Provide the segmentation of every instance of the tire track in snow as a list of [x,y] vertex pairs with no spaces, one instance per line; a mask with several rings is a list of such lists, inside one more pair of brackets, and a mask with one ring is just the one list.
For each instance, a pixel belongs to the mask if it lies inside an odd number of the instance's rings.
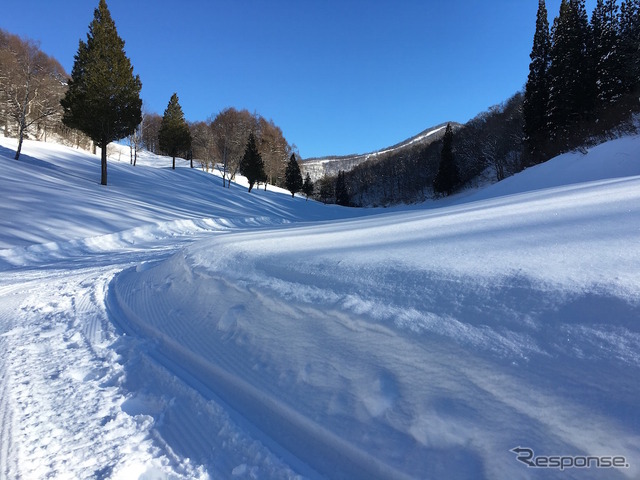
[[15,424],[14,405],[12,401],[12,384],[8,364],[13,347],[10,338],[20,334],[22,327],[16,327],[16,322],[21,304],[26,296],[25,292],[26,286],[23,282],[13,283],[14,278],[9,274],[3,274],[3,284],[0,288],[0,348],[0,480],[6,480],[20,477],[20,471],[17,459],[17,446],[14,441],[15,435]]
[[129,393],[121,408],[132,416],[150,416],[154,418],[154,426],[151,433],[154,439],[174,464],[180,464],[186,457],[210,478],[227,478],[238,475],[242,478],[266,478],[274,480],[301,480],[300,476],[293,472],[290,467],[274,456],[261,442],[250,435],[230,417],[228,407],[221,405],[217,397],[212,400],[203,396],[202,392],[192,387],[176,374],[176,367],[168,369],[149,353],[149,342],[159,346],[154,340],[140,339],[132,334],[123,335],[118,349],[125,364],[129,365],[123,386]]
[[[13,442],[13,425],[14,421],[13,416],[9,393],[11,388],[7,373],[5,366],[5,358],[0,358],[0,398],[0,480],[7,480],[11,478],[17,478],[19,473]],[[7,342],[2,338],[0,338],[0,351],[6,352],[8,347]]]
[[18,293],[13,300],[3,298],[0,322],[0,356],[0,479],[31,478],[136,478],[148,471],[155,474],[172,475],[176,478],[195,478],[203,476],[181,459],[167,460],[165,451],[150,436],[151,418],[128,415],[120,406],[125,399],[121,393],[122,367],[111,345],[117,338],[106,316],[102,299],[108,282],[118,267],[110,267],[103,269],[81,269],[61,275],[56,272],[40,272],[38,280],[30,278],[30,271],[9,274],[14,285],[2,287],[1,294]]
[[[167,332],[159,330],[130,307],[128,301],[134,295],[141,302],[138,306],[150,316],[162,313],[154,306],[152,297],[133,290],[128,282],[120,282],[117,275],[111,283],[107,304],[113,321],[127,333],[152,340],[156,347],[150,354],[160,363],[188,383],[198,385],[203,394],[212,393],[248,421],[270,440],[269,444],[285,449],[279,453],[287,453],[298,459],[293,463],[302,462],[314,469],[306,473],[312,475],[329,474],[334,478],[376,478],[402,479],[411,477],[365,452],[297,411],[265,390],[253,385],[263,385],[259,373],[230,357],[226,358],[213,347],[207,350],[211,353],[206,359],[181,343],[182,335],[174,336],[179,325],[171,323]],[[158,301],[166,307],[170,304],[163,299]],[[168,311],[164,311],[161,318],[166,318]]]

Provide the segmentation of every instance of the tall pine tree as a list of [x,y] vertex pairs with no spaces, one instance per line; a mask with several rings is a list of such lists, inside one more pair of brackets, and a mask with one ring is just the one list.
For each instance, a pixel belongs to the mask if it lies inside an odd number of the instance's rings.
[[246,177],[249,183],[249,193],[251,191],[256,182],[266,181],[266,176],[263,159],[258,149],[255,137],[253,133],[250,133],[243,157],[240,166],[240,173]]
[[550,86],[549,71],[551,60],[551,42],[547,8],[544,0],[539,0],[535,32],[532,50],[530,55],[531,61],[529,69],[529,74],[525,90],[523,109],[525,139],[527,163],[534,164],[544,160],[547,142],[549,137],[548,130],[548,119],[547,110],[549,102],[549,94]]
[[620,55],[623,68],[624,105],[623,106],[628,114],[640,111],[640,0],[626,0],[622,2],[620,10]]
[[596,111],[600,121],[604,123],[603,128],[608,128],[621,119],[613,117],[610,112],[623,95],[623,69],[620,51],[620,34],[617,0],[597,0],[597,4],[592,15],[591,21],[593,40],[591,55],[595,70],[596,92]]
[[302,191],[305,195],[307,200],[308,200],[309,196],[313,195],[314,189],[314,185],[312,181],[309,173],[307,171],[305,178],[302,189]]
[[445,193],[449,195],[453,192],[460,182],[458,170],[455,161],[453,150],[453,131],[451,125],[448,123],[443,140],[443,146],[441,152],[441,157],[438,171],[434,181],[433,189],[437,193]]
[[178,154],[185,154],[189,152],[192,140],[189,128],[180,105],[178,97],[175,92],[171,98],[165,111],[162,119],[159,131],[158,138],[160,150],[164,153],[172,157],[172,168],[175,169],[175,159]]
[[89,28],[86,42],[80,41],[66,95],[61,101],[64,113],[62,122],[68,127],[80,130],[93,140],[97,146],[101,148],[101,185],[107,185],[107,146],[110,142],[130,136],[142,120],[141,110],[142,102],[140,98],[141,82],[138,75],[133,75],[133,68],[124,50],[124,42],[119,36],[105,0],[100,0]]
[[554,146],[554,154],[574,147],[581,141],[578,137],[578,127],[588,119],[592,111],[595,98],[595,83],[592,63],[587,52],[591,41],[590,30],[584,0],[562,0],[559,15],[554,21],[552,32],[551,65],[549,70],[551,83],[549,105],[549,130]]
[[286,168],[285,173],[285,185],[288,190],[292,193],[293,198],[297,192],[302,190],[303,186],[303,181],[301,172],[297,161],[294,154],[292,154]]

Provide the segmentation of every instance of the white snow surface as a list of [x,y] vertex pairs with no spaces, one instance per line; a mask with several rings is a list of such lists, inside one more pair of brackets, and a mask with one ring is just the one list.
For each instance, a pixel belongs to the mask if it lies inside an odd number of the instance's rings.
[[[26,141],[20,161],[13,160],[14,140],[0,140],[0,479],[77,478],[119,479],[246,478],[423,478],[427,479],[632,478],[640,477],[640,213],[640,136],[611,141],[587,152],[563,155],[492,186],[419,206],[386,210],[359,210],[326,206],[278,191],[247,191],[239,184],[223,190],[220,178],[185,165],[171,171],[167,158],[144,154],[134,168],[125,154],[109,162],[109,187],[99,186],[99,158],[71,148]],[[624,456],[628,468],[527,468],[510,449],[528,447],[539,456]]]

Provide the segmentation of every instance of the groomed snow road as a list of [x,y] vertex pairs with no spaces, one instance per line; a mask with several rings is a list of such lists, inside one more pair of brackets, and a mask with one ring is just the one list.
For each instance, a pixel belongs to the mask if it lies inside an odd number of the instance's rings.
[[[607,478],[635,478],[640,470],[640,422],[634,412],[640,390],[638,380],[640,361],[640,247],[637,240],[640,217],[640,178],[586,183],[431,211],[400,213],[340,222],[229,234],[194,244],[160,263],[122,271],[111,283],[107,305],[113,321],[128,335],[146,339],[145,352],[204,396],[228,407],[231,417],[248,422],[261,442],[296,471],[308,477],[350,478],[528,478],[537,474],[509,451],[516,447],[530,448],[540,455],[624,456],[630,467],[606,470]],[[210,465],[200,439],[191,447],[182,443],[188,434],[173,432],[188,422],[194,439],[212,432],[198,428],[197,412],[180,407],[191,419],[164,420],[159,432],[181,456]],[[602,469],[545,470],[546,477],[600,478]]]
[[[268,478],[297,478],[292,470],[253,437],[252,429],[231,419],[226,409],[189,386],[189,378],[177,363],[167,366],[154,355],[153,338],[130,335],[119,328],[123,318],[108,311],[113,277],[133,266],[157,262],[209,232],[194,230],[166,239],[157,239],[124,249],[121,244],[113,252],[104,246],[93,253],[62,244],[56,249],[53,244],[23,253],[21,267],[3,271],[0,280],[0,479],[83,478],[113,479],[208,478],[250,478],[253,471],[243,466],[249,457],[252,467]],[[164,418],[176,428],[165,439]]]

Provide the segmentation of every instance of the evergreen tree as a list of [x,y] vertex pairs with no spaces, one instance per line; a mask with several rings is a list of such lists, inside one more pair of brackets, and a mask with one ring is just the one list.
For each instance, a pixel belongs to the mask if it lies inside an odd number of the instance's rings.
[[610,120],[608,112],[614,104],[619,101],[623,93],[623,68],[620,53],[619,18],[616,0],[598,0],[591,19],[593,38],[593,48],[591,53],[595,67],[596,91],[597,89],[596,102],[597,112],[601,120],[605,120],[602,115],[608,120],[604,123],[607,128]]
[[443,146],[441,152],[441,157],[438,171],[435,178],[433,188],[436,193],[445,193],[449,196],[459,184],[459,176],[453,151],[453,133],[451,125],[448,123],[443,140]]
[[640,0],[626,0],[622,2],[620,10],[620,53],[623,75],[624,108],[628,114],[640,111],[640,103],[638,98],[640,95]]
[[559,15],[554,21],[552,32],[551,65],[549,70],[551,84],[549,104],[549,126],[551,138],[554,142],[555,154],[577,146],[580,140],[577,136],[579,126],[592,112],[595,96],[595,81],[593,77],[593,68],[588,53],[590,42],[590,30],[584,0],[562,0]]
[[133,75],[133,68],[124,51],[124,41],[119,37],[105,0],[100,0],[98,7],[94,13],[94,19],[90,25],[86,43],[80,40],[66,96],[60,101],[64,111],[63,122],[68,127],[80,130],[93,140],[97,146],[101,148],[101,185],[107,185],[107,145],[111,142],[131,135],[140,123],[142,102],[140,98],[141,82],[138,75]]
[[171,98],[165,111],[160,126],[158,138],[160,150],[173,158],[172,168],[175,169],[175,159],[178,154],[187,154],[191,148],[191,136],[189,127],[184,117],[177,94],[175,92]]
[[266,175],[262,158],[257,146],[255,137],[253,133],[250,133],[243,157],[240,166],[240,173],[246,177],[249,183],[249,191],[250,193],[256,182],[266,181]]
[[345,171],[340,170],[337,177],[336,181],[335,190],[335,196],[336,204],[343,206],[349,206],[350,200],[348,190],[346,183]]
[[332,179],[327,177],[324,177],[319,180],[319,193],[320,199],[325,205],[335,199],[335,184]]
[[526,154],[530,163],[538,163],[545,159],[545,145],[548,141],[548,119],[547,110],[549,102],[549,92],[550,88],[549,71],[551,59],[551,41],[549,29],[548,14],[544,0],[539,0],[535,32],[532,50],[530,56],[531,60],[528,79],[525,89],[523,109],[525,141],[527,150]]
[[302,190],[303,186],[303,181],[301,172],[297,161],[294,154],[292,154],[286,168],[285,175],[285,185],[288,190],[292,193],[293,198],[297,192]]
[[314,189],[314,185],[312,181],[311,180],[310,174],[307,172],[305,179],[303,184],[302,191],[305,195],[307,200],[308,200],[309,196],[313,195]]

